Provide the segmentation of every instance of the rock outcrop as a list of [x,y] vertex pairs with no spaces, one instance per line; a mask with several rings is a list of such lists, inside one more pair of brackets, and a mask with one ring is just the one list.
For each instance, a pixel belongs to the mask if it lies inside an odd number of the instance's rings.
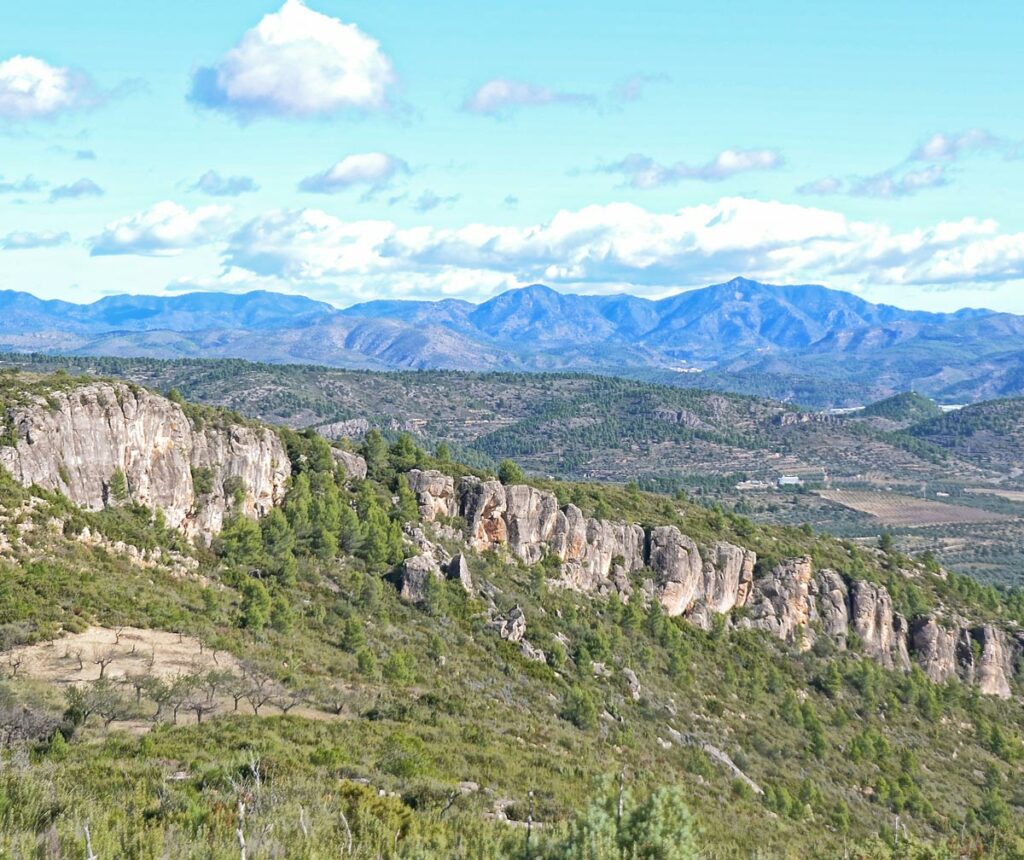
[[815,635],[812,624],[818,619],[816,596],[817,585],[814,579],[812,562],[809,557],[801,557],[782,561],[767,575],[754,580],[747,615],[738,620],[738,626],[766,630],[774,636],[803,650],[810,648],[814,641]]
[[346,476],[348,480],[361,480],[366,478],[367,474],[367,464],[365,460],[362,456],[336,448],[332,448],[331,453],[335,461],[344,468]]
[[887,668],[907,671],[911,667],[907,649],[908,633],[908,624],[902,616],[894,612],[890,594],[885,587],[862,580],[854,581],[850,591],[850,603],[851,626],[860,639],[864,652]]
[[451,517],[457,515],[458,509],[453,478],[435,470],[411,470],[406,476],[410,489],[416,495],[422,519],[430,523],[440,517]]
[[990,625],[985,625],[967,631],[969,646],[969,663],[965,659],[964,680],[977,686],[982,693],[1008,699],[1011,694],[1010,679],[1013,675],[1014,655],[1009,638],[1005,633]]
[[832,640],[840,651],[845,650],[848,642],[849,620],[849,592],[845,580],[836,571],[825,569],[818,573],[818,601],[822,632]]
[[942,683],[958,675],[957,647],[959,630],[955,627],[951,628],[944,626],[936,615],[928,615],[916,619],[911,628],[911,644],[918,663],[928,678],[936,683]]
[[15,445],[0,448],[0,464],[19,482],[62,492],[81,507],[95,510],[116,502],[122,473],[127,500],[163,511],[167,524],[207,543],[221,529],[226,514],[234,507],[237,494],[244,514],[260,517],[283,499],[290,470],[287,454],[277,434],[267,427],[206,422],[194,426],[178,404],[140,388],[118,383],[94,382],[42,396],[26,405],[12,407],[8,416],[17,437]]

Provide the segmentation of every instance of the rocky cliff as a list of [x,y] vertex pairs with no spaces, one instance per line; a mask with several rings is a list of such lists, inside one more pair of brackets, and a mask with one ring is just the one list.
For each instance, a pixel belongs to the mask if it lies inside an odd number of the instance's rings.
[[247,516],[262,516],[283,499],[291,465],[278,435],[268,428],[235,424],[193,424],[178,404],[143,389],[119,383],[95,382],[41,396],[10,409],[7,418],[17,442],[0,448],[0,464],[19,482],[62,492],[80,506],[94,510],[117,502],[119,476],[123,474],[127,500],[162,510],[168,524],[205,543],[222,528],[225,516],[237,504]]
[[[586,593],[630,595],[639,580],[645,597],[659,601],[667,615],[680,617],[709,630],[716,615],[724,615],[734,627],[763,630],[803,651],[823,636],[841,651],[855,641],[859,651],[889,669],[908,672],[915,663],[936,683],[957,677],[986,694],[1009,698],[1017,659],[1024,653],[1024,634],[937,615],[915,618],[912,624],[894,608],[892,597],[884,585],[849,578],[832,569],[815,570],[810,557],[786,559],[755,576],[757,560],[753,551],[721,540],[703,548],[674,526],[656,526],[646,531],[639,525],[585,517],[574,504],[560,506],[554,494],[523,485],[508,486],[471,477],[456,480],[440,472],[414,470],[407,476],[425,522],[462,516],[466,524],[468,543],[476,550],[503,548],[530,565],[550,556],[560,561],[560,577],[551,583]],[[436,575],[443,575],[443,565],[437,565]]]

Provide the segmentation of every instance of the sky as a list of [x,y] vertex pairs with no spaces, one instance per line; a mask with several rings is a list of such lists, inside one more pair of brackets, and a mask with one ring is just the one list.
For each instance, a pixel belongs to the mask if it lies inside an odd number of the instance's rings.
[[109,294],[266,289],[307,295],[339,305],[384,298],[484,300],[505,289],[539,282],[567,292],[661,296],[742,276],[779,284],[820,283],[904,307],[948,310],[970,305],[1024,313],[1024,66],[1024,17],[1015,3],[774,2],[698,3],[655,0],[485,4],[448,0],[422,3],[316,0],[144,3],[109,0],[36,0],[6,9],[0,33],[0,287],[83,303]]

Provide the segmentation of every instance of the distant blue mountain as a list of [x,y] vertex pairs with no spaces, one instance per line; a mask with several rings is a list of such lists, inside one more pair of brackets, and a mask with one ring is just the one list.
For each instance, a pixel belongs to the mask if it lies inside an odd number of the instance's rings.
[[578,370],[659,377],[685,369],[709,371],[737,387],[762,386],[778,395],[812,386],[866,386],[874,397],[912,385],[924,392],[985,390],[989,395],[1020,393],[1024,347],[1024,317],[978,309],[935,314],[868,302],[852,294],[816,285],[776,286],[739,278],[654,301],[629,295],[591,296],[562,293],[540,284],[507,291],[479,305],[451,298],[438,301],[373,301],[342,309],[301,296],[252,291],[243,295],[205,292],[169,297],[116,295],[88,304],[41,300],[25,292],[0,292],[0,349],[168,357],[238,357],[271,361],[308,361],[346,367],[548,370]]

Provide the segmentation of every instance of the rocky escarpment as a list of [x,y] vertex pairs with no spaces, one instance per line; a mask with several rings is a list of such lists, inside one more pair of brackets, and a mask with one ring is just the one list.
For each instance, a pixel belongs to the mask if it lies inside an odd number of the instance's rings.
[[990,695],[1010,697],[1016,661],[1024,651],[1024,634],[1008,632],[992,625],[973,625],[959,618],[942,619],[934,615],[914,619],[912,624],[897,611],[885,585],[848,578],[833,569],[815,570],[809,557],[786,559],[755,575],[757,560],[754,552],[722,540],[704,548],[674,526],[658,526],[646,531],[638,525],[586,517],[574,504],[560,506],[555,495],[526,485],[508,486],[471,477],[458,480],[437,471],[413,471],[407,476],[425,522],[460,517],[466,522],[467,541],[476,551],[504,548],[528,564],[551,556],[560,562],[561,575],[555,582],[584,593],[630,595],[639,580],[645,597],[658,600],[666,613],[709,629],[719,614],[735,627],[765,631],[799,649],[809,649],[822,636],[840,651],[856,643],[857,651],[893,670],[908,671],[915,663],[936,683],[956,677]]
[[238,505],[247,516],[262,516],[283,499],[290,470],[289,458],[277,434],[268,428],[236,424],[206,424],[194,426],[178,404],[151,392],[121,383],[95,382],[37,397],[29,403],[11,408],[7,417],[17,441],[13,445],[0,448],[0,464],[19,482],[61,492],[80,506],[94,510],[121,501],[117,497],[123,489],[127,499],[162,511],[169,525],[205,542],[221,529],[226,515]]

